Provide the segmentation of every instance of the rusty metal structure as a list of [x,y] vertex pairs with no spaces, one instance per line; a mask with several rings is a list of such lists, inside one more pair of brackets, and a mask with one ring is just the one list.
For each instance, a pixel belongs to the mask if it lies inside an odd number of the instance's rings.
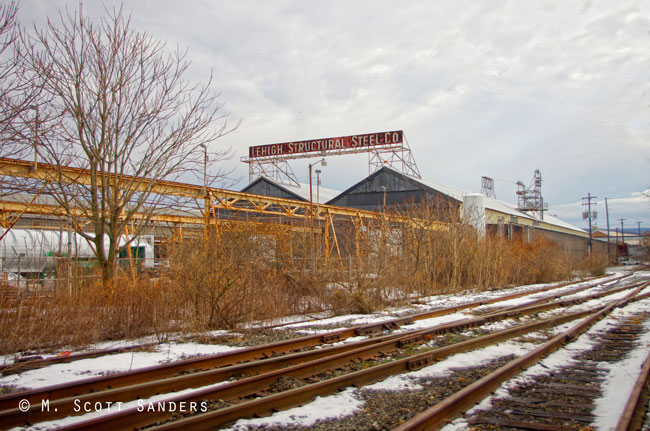
[[254,146],[249,147],[249,155],[240,159],[249,165],[249,183],[261,176],[265,176],[282,183],[300,185],[288,161],[304,158],[320,157],[364,153],[369,153],[369,175],[385,166],[415,177],[422,178],[403,131],[394,131],[307,140]]
[[[190,184],[142,178],[137,180],[139,187],[152,189],[153,193],[175,198],[179,204],[176,211],[136,215],[134,222],[161,224],[182,234],[184,228],[188,226],[199,227],[203,225],[205,233],[229,231],[244,231],[262,234],[277,235],[290,231],[307,232],[322,235],[327,257],[334,253],[341,257],[335,226],[341,222],[351,223],[357,232],[373,223],[412,223],[419,224],[417,220],[381,212],[377,212],[264,196]],[[89,185],[92,179],[90,171],[79,168],[54,166],[40,162],[36,171],[30,161],[0,158],[0,176],[30,179],[45,184],[58,181],[75,182]],[[0,222],[4,228],[11,228],[23,214],[33,214],[62,217],[66,215],[60,206],[50,203],[39,203],[34,195],[30,201],[14,201],[5,199],[0,201]],[[425,228],[446,229],[448,224],[442,222],[433,224],[429,222]],[[127,176],[122,176],[122,180],[134,180]]]

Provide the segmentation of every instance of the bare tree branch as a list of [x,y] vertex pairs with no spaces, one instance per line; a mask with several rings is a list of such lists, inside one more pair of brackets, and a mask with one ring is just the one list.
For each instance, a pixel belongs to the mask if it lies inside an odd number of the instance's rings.
[[[72,166],[90,169],[92,180],[89,186],[68,181],[60,170],[55,197],[70,215],[72,208],[82,208],[83,218],[90,219],[94,234],[81,231],[77,232],[94,243],[105,281],[112,279],[120,238],[136,213],[155,214],[169,210],[172,206],[166,198],[152,192],[155,181],[142,190],[141,178],[178,181],[204,171],[204,146],[212,146],[212,164],[230,156],[230,149],[215,150],[214,141],[231,131],[226,120],[228,113],[211,87],[212,79],[202,85],[194,85],[183,78],[189,67],[185,51],[166,52],[164,43],[130,28],[130,19],[119,9],[106,12],[106,16],[97,23],[84,16],[82,11],[60,13],[60,23],[49,22],[45,30],[36,30],[26,54],[31,70],[42,79],[48,113],[40,122],[38,153],[43,160],[57,166]],[[108,237],[108,247],[104,247],[104,236]]]
[[16,18],[18,10],[18,4],[14,1],[0,5],[0,157],[20,157],[26,155],[33,142],[34,130],[37,118],[35,107],[35,100],[39,93],[38,81],[30,80],[25,73],[21,47],[22,43],[20,32]]

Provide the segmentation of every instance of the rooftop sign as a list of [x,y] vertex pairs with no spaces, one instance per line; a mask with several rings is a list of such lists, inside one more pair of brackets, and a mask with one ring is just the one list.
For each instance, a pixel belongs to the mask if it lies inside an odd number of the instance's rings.
[[254,146],[249,147],[249,158],[253,159],[260,158],[276,157],[288,155],[308,153],[315,152],[319,153],[331,151],[359,149],[372,149],[373,147],[396,146],[403,144],[403,131],[394,131],[355,135],[339,137],[301,141]]

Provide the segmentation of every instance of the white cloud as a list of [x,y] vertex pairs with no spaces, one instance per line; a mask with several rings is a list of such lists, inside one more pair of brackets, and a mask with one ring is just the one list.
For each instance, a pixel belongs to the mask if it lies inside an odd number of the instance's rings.
[[[481,175],[528,183],[536,167],[542,170],[544,196],[551,204],[577,201],[588,193],[621,199],[650,185],[650,161],[649,60],[647,38],[650,25],[650,4],[638,1],[613,3],[573,1],[508,2],[384,1],[258,1],[254,2],[142,0],[124,3],[134,25],[174,45],[189,47],[194,76],[203,80],[213,68],[214,82],[235,119],[244,119],[240,129],[223,141],[238,152],[232,163],[246,181],[247,169],[239,160],[249,145],[397,129],[403,129],[424,177],[478,191]],[[367,174],[367,156],[334,159],[322,176],[324,187],[344,189]],[[22,0],[20,15],[23,22],[41,22],[65,4],[76,8],[77,0]],[[497,183],[497,196],[514,202],[513,192]],[[87,13],[101,13],[95,2],[84,2]],[[294,169],[304,182],[307,170],[298,162]],[[637,213],[650,226],[648,214]],[[109,0],[108,5],[119,5],[118,0]],[[613,212],[629,210],[624,205]]]

